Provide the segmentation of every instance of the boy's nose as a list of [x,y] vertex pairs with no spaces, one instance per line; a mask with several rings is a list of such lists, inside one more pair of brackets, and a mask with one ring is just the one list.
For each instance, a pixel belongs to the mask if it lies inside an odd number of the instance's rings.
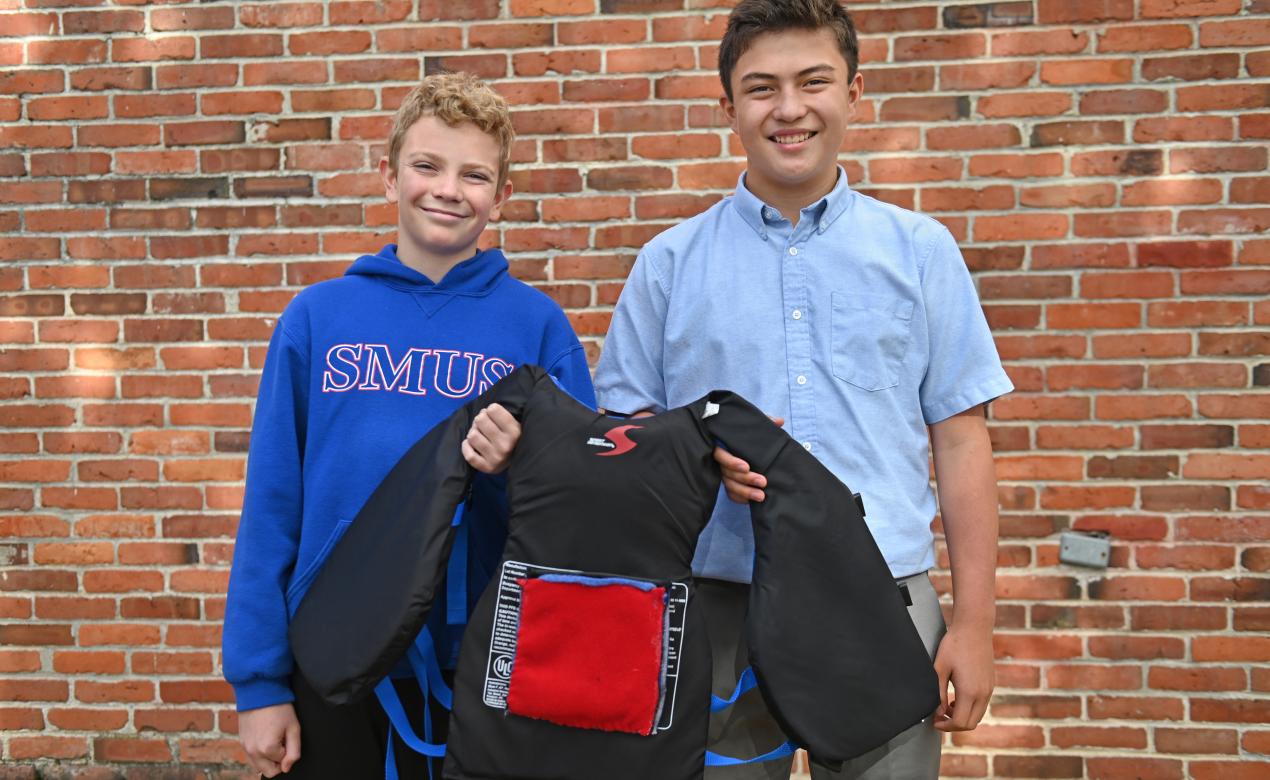
[[459,199],[459,190],[457,178],[448,176],[442,176],[437,178],[434,182],[433,194],[437,197],[449,200],[455,200]]
[[806,112],[805,103],[797,90],[782,90],[778,97],[775,113],[776,118],[786,121],[791,121],[801,118]]

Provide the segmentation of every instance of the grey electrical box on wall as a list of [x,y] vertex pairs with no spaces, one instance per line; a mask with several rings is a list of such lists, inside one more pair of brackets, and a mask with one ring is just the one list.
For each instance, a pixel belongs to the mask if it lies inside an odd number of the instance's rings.
[[1110,548],[1110,540],[1106,532],[1084,532],[1068,531],[1061,534],[1059,559],[1063,563],[1095,568],[1106,568],[1109,562]]

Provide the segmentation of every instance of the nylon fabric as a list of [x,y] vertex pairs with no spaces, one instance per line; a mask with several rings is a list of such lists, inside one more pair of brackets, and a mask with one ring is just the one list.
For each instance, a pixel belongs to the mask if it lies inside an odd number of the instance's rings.
[[[478,601],[462,642],[454,686],[454,708],[443,775],[448,780],[552,780],[602,777],[608,780],[697,780],[704,771],[711,682],[710,650],[692,592],[691,563],[698,538],[714,507],[721,478],[711,455],[716,438],[769,477],[768,500],[751,508],[758,551],[746,633],[757,687],[792,741],[830,762],[866,751],[929,714],[939,704],[934,672],[882,557],[847,488],[757,409],[731,392],[713,392],[694,404],[636,420],[609,419],[577,403],[535,367],[521,367],[424,438],[389,473],[333,552],[316,579],[291,626],[296,661],[324,696],[357,698],[400,658],[422,626],[445,572],[453,512],[471,476],[458,445],[478,410],[497,401],[519,418],[523,432],[507,473],[510,526],[500,568]],[[518,584],[531,569],[539,573],[630,578],[667,586],[669,659],[664,703],[652,736],[565,727],[507,713],[500,672],[512,669],[514,649],[495,651],[514,638]],[[359,640],[354,643],[331,643],[330,625]],[[341,574],[354,564],[366,577],[351,584]],[[871,706],[871,691],[885,692],[886,708]],[[701,419],[708,403],[719,411]]]

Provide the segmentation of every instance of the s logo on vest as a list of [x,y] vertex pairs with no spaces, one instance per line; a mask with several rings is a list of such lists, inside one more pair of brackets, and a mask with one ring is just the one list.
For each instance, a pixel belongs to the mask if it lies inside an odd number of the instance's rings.
[[637,446],[637,442],[631,440],[627,435],[627,431],[641,429],[642,426],[633,425],[617,426],[606,433],[603,438],[597,437],[592,437],[587,440],[588,445],[607,449],[607,451],[594,453],[598,456],[615,456],[624,454],[632,450]]

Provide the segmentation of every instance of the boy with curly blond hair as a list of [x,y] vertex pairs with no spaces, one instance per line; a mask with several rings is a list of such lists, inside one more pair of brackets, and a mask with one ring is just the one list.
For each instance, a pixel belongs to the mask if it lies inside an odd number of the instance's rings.
[[[549,297],[509,276],[507,261],[498,249],[478,249],[478,238],[510,198],[509,163],[514,135],[506,102],[489,86],[467,74],[430,75],[404,98],[379,168],[388,201],[398,206],[398,242],[357,259],[341,278],[324,281],[300,292],[280,317],[272,337],[262,376],[249,454],[246,490],[226,605],[223,672],[236,694],[240,738],[252,767],[267,777],[342,778],[380,776],[390,755],[403,775],[424,776],[426,760],[393,735],[385,714],[374,699],[337,707],[324,703],[297,672],[287,639],[288,624],[316,573],[374,488],[405,451],[434,425],[521,364],[540,364],[580,401],[595,405],[585,354],[562,310]],[[480,415],[461,448],[470,465],[489,475],[502,470],[520,428],[510,414],[496,405]],[[481,579],[501,545],[500,518],[492,500],[463,516],[472,538],[471,595],[479,595]],[[394,684],[411,713],[420,718],[426,705],[407,668],[393,673]],[[433,631],[443,664],[456,640],[445,633],[445,617],[453,608],[436,610]],[[332,642],[357,640],[335,635]]]

